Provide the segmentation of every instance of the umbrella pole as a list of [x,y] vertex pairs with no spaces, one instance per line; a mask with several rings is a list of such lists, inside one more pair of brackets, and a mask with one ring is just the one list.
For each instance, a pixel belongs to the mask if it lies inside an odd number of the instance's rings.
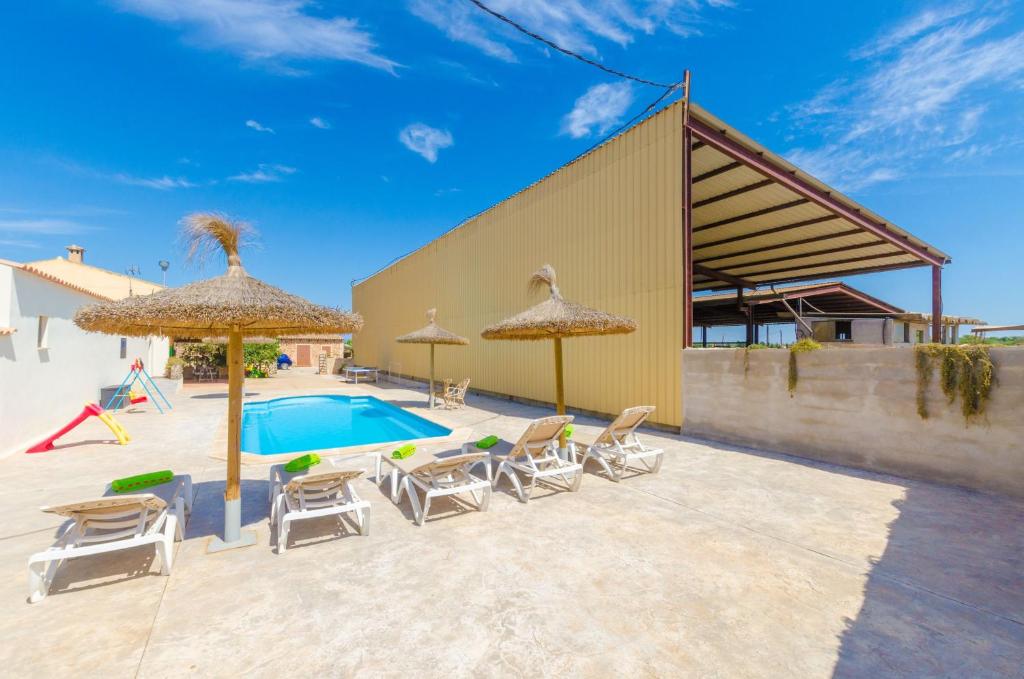
[[429,392],[428,407],[432,410],[435,404],[434,387],[434,368],[435,346],[432,342],[430,345],[430,359],[429,382]]
[[208,552],[215,552],[255,544],[255,531],[246,531],[244,536],[241,529],[240,460],[240,442],[244,380],[243,341],[238,326],[233,326],[228,335],[227,365],[228,371],[228,431],[227,474],[225,492],[224,534],[222,538],[214,537],[209,544]]
[[[564,387],[562,351],[562,339],[558,337],[554,339],[556,390],[556,414],[561,415],[565,415]],[[564,458],[568,459],[567,448],[567,442],[564,430],[559,439],[559,454]]]

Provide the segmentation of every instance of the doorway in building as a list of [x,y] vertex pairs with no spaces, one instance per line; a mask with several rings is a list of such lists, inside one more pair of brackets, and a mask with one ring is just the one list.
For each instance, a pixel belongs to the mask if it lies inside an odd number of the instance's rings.
[[311,358],[311,347],[307,344],[299,344],[296,349],[296,367],[312,367]]

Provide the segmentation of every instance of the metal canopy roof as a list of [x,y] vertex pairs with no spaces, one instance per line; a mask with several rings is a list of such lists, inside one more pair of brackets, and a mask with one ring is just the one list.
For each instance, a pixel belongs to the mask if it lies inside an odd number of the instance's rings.
[[691,103],[688,125],[694,135],[692,158],[692,191],[694,291],[814,279],[910,267],[945,264],[950,259],[945,253],[914,237],[782,159]]
[[[943,314],[940,318],[943,325],[961,325],[982,326],[986,324],[986,321],[977,318]],[[933,318],[932,314],[921,312],[907,312],[896,316],[897,319],[911,322],[931,324]]]
[[1013,331],[1024,330],[1024,325],[980,325],[972,328],[972,333],[982,333],[996,331]]
[[740,303],[735,292],[713,294],[694,297],[694,326],[720,326],[747,325],[746,307],[751,307],[754,323],[793,323],[793,315],[782,300],[793,300],[790,306],[795,307],[799,304],[797,300],[803,300],[803,315],[808,317],[819,316],[885,317],[905,314],[903,310],[840,282],[828,282],[815,284],[781,287],[774,290],[759,290],[745,293]]

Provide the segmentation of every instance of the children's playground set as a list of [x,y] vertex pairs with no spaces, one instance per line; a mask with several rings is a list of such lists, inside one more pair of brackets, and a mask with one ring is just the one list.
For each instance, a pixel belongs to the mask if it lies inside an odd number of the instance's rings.
[[[109,428],[120,445],[126,445],[131,439],[124,427],[116,420],[111,412],[128,405],[136,405],[148,402],[153,404],[162,415],[173,408],[171,404],[145,369],[143,362],[137,358],[132,364],[129,372],[108,400],[105,406],[101,406],[97,403],[86,403],[82,411],[66,425],[55,433],[28,449],[26,453],[37,453],[53,450],[55,441],[64,436],[90,417],[95,416]],[[132,388],[136,385],[140,386],[144,392],[137,392]]]

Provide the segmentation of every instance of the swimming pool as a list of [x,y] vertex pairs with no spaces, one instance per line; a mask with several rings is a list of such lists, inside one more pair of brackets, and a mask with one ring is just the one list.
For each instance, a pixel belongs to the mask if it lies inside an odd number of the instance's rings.
[[242,422],[241,447],[243,452],[259,455],[270,455],[444,436],[451,434],[451,430],[373,397],[365,396],[318,395],[281,398],[244,404]]

